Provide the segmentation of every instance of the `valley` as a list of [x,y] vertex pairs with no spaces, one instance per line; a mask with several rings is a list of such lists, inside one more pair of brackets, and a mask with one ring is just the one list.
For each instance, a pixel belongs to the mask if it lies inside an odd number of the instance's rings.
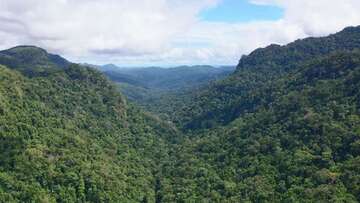
[[170,121],[169,116],[174,110],[172,108],[174,103],[184,103],[183,100],[188,98],[191,93],[205,87],[211,83],[226,77],[235,71],[235,66],[222,66],[218,67],[206,66],[183,66],[167,68],[152,67],[142,68],[120,68],[113,65],[106,65],[98,68],[114,82],[119,85],[120,90],[130,101],[135,103],[146,110],[159,116],[165,120]]
[[149,68],[130,69],[95,67],[73,63],[58,55],[50,54],[44,49],[31,46],[19,46],[0,52],[0,202],[242,202],[360,202],[360,27],[349,27],[337,33],[324,37],[301,39],[284,46],[274,45],[257,49],[250,54],[242,57],[236,67],[187,66],[167,69]]

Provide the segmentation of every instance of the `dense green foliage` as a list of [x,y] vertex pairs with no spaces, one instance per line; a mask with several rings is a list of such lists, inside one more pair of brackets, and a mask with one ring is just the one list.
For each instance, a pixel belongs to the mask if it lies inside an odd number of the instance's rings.
[[177,196],[164,195],[169,201],[182,200],[186,201],[206,199],[213,202],[224,202],[229,201],[236,202],[240,200],[254,202],[357,202],[360,198],[359,184],[360,180],[360,101],[360,52],[341,53],[322,58],[312,60],[304,65],[301,71],[287,75],[275,82],[264,90],[262,94],[268,94],[276,98],[270,103],[265,103],[252,113],[247,113],[236,119],[226,126],[192,134],[182,145],[177,154],[177,164],[175,168],[168,167],[164,171],[168,172],[167,176],[173,180],[168,187],[176,191]]
[[[189,93],[166,95],[155,108],[177,124],[183,132],[179,132],[174,126],[130,104],[119,94],[116,86],[108,81],[100,72],[73,64],[62,66],[52,61],[50,57],[32,59],[28,66],[16,56],[6,60],[0,71],[0,202],[204,202],[360,202],[360,27],[353,27],[328,37],[303,39],[285,46],[273,45],[263,49],[259,49],[241,59],[235,73],[223,80]],[[20,66],[12,61],[19,61]]]
[[47,75],[53,72],[58,71],[58,69],[62,69],[67,67],[71,64],[67,60],[57,55],[49,54],[43,49],[31,46],[18,46],[4,51],[0,51],[0,64],[5,65],[14,69],[20,70],[24,74],[27,76]]
[[56,72],[52,71],[45,76],[26,77],[22,73],[0,66],[0,202],[127,202],[131,201],[139,202],[146,198],[150,201],[155,201],[155,191],[154,187],[159,164],[158,157],[166,157],[166,146],[165,140],[174,135],[175,131],[165,124],[127,104],[119,94],[117,88],[113,85],[99,72],[75,65],[70,66]]
[[228,78],[194,93],[192,98],[184,98],[182,102],[173,103],[171,117],[188,135],[176,149],[175,155],[175,166],[163,166],[162,193],[164,202],[242,202],[359,202],[360,164],[360,50],[360,28],[348,28],[337,34],[322,38],[311,38],[297,41],[286,46],[273,45],[267,48],[257,50],[248,56],[242,57],[236,72]]

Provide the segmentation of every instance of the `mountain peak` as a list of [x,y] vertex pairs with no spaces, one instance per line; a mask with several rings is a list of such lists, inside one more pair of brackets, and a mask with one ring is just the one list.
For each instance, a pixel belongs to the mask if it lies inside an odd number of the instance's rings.
[[0,51],[0,60],[1,64],[7,65],[9,68],[27,70],[27,71],[35,69],[64,68],[70,65],[70,62],[58,55],[48,53],[46,50],[35,46],[23,45],[21,46],[17,46],[6,50]]
[[311,59],[314,55],[323,56],[336,51],[348,50],[349,51],[360,48],[360,26],[356,27],[348,27],[337,33],[324,37],[317,38],[313,37],[298,40],[283,46],[273,44],[264,48],[260,48],[255,50],[247,56],[244,56],[240,59],[237,70],[249,68],[259,70],[266,70],[270,69],[273,71],[282,71],[286,69],[293,68],[294,64],[302,61]]
[[21,45],[17,46],[10,48],[4,51],[25,51],[34,50],[43,52],[47,53],[48,52],[44,49],[33,45]]
[[110,70],[113,69],[117,69],[121,68],[114,64],[106,64],[101,67],[104,69]]

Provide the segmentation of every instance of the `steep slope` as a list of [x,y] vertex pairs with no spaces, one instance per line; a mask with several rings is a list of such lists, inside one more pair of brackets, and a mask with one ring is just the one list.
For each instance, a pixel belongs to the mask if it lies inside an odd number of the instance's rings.
[[350,27],[336,34],[321,38],[311,38],[300,40],[285,46],[272,45],[266,48],[256,50],[248,56],[244,56],[240,61],[236,71],[229,77],[222,81],[217,82],[210,87],[206,87],[201,91],[194,92],[193,97],[188,103],[171,118],[179,124],[186,130],[194,130],[215,127],[221,125],[226,125],[241,115],[246,113],[253,112],[264,103],[270,103],[274,98],[268,96],[263,94],[265,92],[258,92],[259,88],[271,87],[272,83],[286,74],[298,71],[302,66],[303,62],[318,57],[341,51],[350,51],[360,48],[360,27]]
[[[98,71],[72,64],[60,69],[57,59],[50,64],[41,62],[49,59],[42,51],[40,55],[29,52],[29,56],[23,51],[8,58],[18,63],[11,63],[15,70],[0,66],[0,202],[128,202],[155,201],[156,195],[155,185],[158,173],[163,162],[167,162],[167,140],[172,140],[176,132],[159,120],[127,104],[116,88]],[[32,74],[30,78],[27,73],[39,73],[37,67],[44,67],[40,74]]]
[[28,76],[32,76],[51,73],[49,71],[57,71],[57,69],[62,69],[68,67],[71,63],[65,59],[57,55],[50,54],[45,50],[37,47],[31,46],[18,46],[4,51],[0,51],[0,64],[5,65],[11,68],[19,70],[24,74]]
[[165,167],[165,176],[168,184],[163,184],[164,192],[163,199],[169,202],[181,201],[188,202],[204,201],[213,202],[277,202],[356,202],[360,200],[359,180],[360,156],[360,51],[335,53],[322,57],[318,57],[298,65],[297,71],[286,74],[263,89],[253,90],[254,95],[268,95],[273,98],[269,103],[265,102],[260,104],[256,110],[242,115],[224,127],[206,131],[199,134],[192,134],[181,146],[176,154],[178,162],[172,167]]

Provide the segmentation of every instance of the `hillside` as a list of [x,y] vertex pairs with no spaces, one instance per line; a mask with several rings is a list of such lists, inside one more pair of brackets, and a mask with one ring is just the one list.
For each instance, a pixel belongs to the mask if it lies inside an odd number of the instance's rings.
[[49,74],[49,72],[54,71],[68,67],[71,63],[66,60],[58,55],[50,54],[45,50],[37,47],[31,46],[19,46],[6,50],[0,51],[0,64],[5,65],[12,68],[12,69],[16,69],[20,71],[25,75],[30,76],[42,74]]
[[[156,174],[162,161],[166,161],[167,140],[176,135],[175,131],[157,119],[126,103],[124,99],[118,92],[117,88],[111,83],[98,71],[69,63],[67,67],[59,68],[51,55],[43,55],[43,50],[33,47],[26,50],[15,48],[17,54],[9,57],[9,67],[0,66],[0,157],[0,202],[139,202],[145,199],[154,201],[156,194],[155,188]],[[40,74],[27,76],[28,72],[37,73],[38,67],[44,67]]]
[[176,162],[174,166],[163,165],[162,198],[164,202],[198,202],[202,201],[213,202],[255,202],[358,202],[360,198],[359,181],[360,161],[359,157],[360,123],[360,27],[353,27],[328,37],[303,39],[285,46],[273,45],[263,49],[256,50],[248,56],[242,58],[235,73],[225,79],[194,93],[192,98],[183,97],[183,102],[175,103],[171,108],[175,110],[172,119],[182,127],[187,136],[177,148],[174,154]]
[[267,87],[272,87],[273,83],[290,73],[294,73],[302,69],[306,62],[315,58],[326,56],[332,53],[355,50],[360,48],[360,27],[349,27],[338,33],[327,37],[317,38],[310,38],[296,41],[285,46],[273,45],[266,48],[261,48],[256,50],[249,55],[242,57],[234,74],[227,78],[201,90],[194,92],[192,98],[185,100],[191,102],[184,105],[172,107],[175,109],[182,109],[173,114],[171,118],[186,130],[194,130],[214,127],[227,124],[242,115],[256,111],[262,104],[271,104],[277,95],[270,95],[271,91],[258,91]]
[[165,169],[172,189],[178,194],[175,198],[165,192],[164,199],[168,198],[172,201],[184,201],[235,202],[239,200],[246,202],[356,202],[360,200],[359,180],[360,160],[360,112],[360,51],[331,54],[305,62],[299,66],[298,71],[283,76],[263,90],[258,89],[258,94],[267,95],[274,98],[269,103],[265,101],[250,113],[245,113],[225,126],[210,130],[188,134],[188,140],[184,141],[176,156],[177,163],[174,168],[170,167]]

